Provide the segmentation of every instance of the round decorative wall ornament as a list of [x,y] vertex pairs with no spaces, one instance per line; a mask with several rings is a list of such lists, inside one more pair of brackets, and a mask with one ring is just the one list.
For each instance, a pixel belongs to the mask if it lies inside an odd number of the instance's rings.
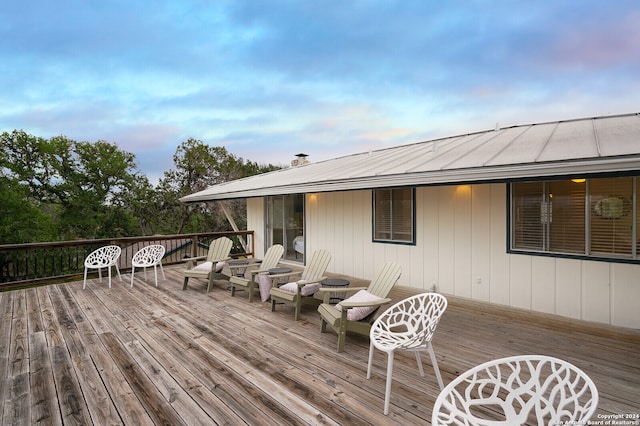
[[617,219],[627,215],[631,212],[631,202],[623,196],[615,195],[610,195],[602,198],[595,203],[594,208],[595,214],[605,219]]

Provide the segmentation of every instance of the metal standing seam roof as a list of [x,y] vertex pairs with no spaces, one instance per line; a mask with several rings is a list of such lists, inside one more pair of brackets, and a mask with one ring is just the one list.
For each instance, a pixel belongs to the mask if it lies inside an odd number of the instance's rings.
[[579,175],[632,171],[640,171],[640,113],[627,114],[516,126],[432,140],[350,155],[275,171],[215,185],[179,199],[185,203],[202,201],[257,197],[273,195],[368,189],[388,187],[490,182],[539,177]]

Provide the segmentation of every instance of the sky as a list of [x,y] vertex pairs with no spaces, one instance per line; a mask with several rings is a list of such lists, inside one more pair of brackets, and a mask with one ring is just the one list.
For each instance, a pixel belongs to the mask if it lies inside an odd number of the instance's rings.
[[0,4],[0,132],[18,129],[39,137],[67,136],[73,140],[91,142],[104,140],[135,154],[139,167],[153,182],[174,167],[172,157],[181,143],[192,137],[212,146],[224,146],[232,155],[263,164],[287,165],[299,153],[308,154],[311,162],[392,146],[508,126],[625,113],[640,112],[640,3],[636,0],[486,1],[366,0],[165,0],[3,0]]

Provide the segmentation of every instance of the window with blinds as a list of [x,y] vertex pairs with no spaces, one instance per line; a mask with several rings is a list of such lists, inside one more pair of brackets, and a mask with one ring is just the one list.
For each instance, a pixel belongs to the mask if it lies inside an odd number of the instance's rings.
[[521,182],[511,184],[510,246],[512,251],[528,251],[609,258],[639,259],[637,251],[640,219],[636,207],[636,177],[627,177]]
[[543,227],[549,220],[548,202],[544,196],[544,184],[541,182],[526,183],[516,184],[512,186],[512,245],[517,248],[529,250],[543,250]]
[[547,190],[549,215],[547,239],[549,251],[580,254],[585,253],[585,183],[578,183],[562,180],[564,181],[551,181],[546,184]]
[[406,243],[412,244],[415,242],[414,233],[414,190],[411,188],[401,188],[395,189],[373,190],[373,197],[374,212],[373,219],[373,229],[374,241]]
[[629,177],[601,179],[590,179],[590,205],[591,253],[601,255],[621,255],[625,257],[632,256],[634,215],[632,206],[633,194],[633,178]]

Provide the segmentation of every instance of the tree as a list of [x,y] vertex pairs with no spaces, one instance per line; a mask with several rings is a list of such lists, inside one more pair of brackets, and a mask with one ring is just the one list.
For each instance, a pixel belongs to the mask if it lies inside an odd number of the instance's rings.
[[[228,222],[217,203],[201,202],[187,205],[179,202],[180,198],[213,185],[279,168],[272,165],[262,166],[232,155],[223,147],[211,147],[198,140],[190,138],[178,147],[174,156],[174,162],[176,169],[165,172],[164,176],[159,182],[158,191],[163,202],[164,213],[178,218],[176,233],[211,231],[224,231],[229,230]],[[231,210],[235,220],[241,227],[246,225],[246,203],[243,199],[232,202]]]
[[4,173],[7,177],[29,188],[29,196],[48,212],[53,221],[58,224],[57,234],[60,239],[113,237],[130,235],[136,228],[134,219],[126,209],[123,198],[133,184],[136,172],[133,154],[118,149],[115,145],[102,141],[94,143],[76,142],[63,136],[54,137],[49,140],[29,135],[22,131],[15,130],[11,133],[4,132],[0,137],[1,146],[4,153],[2,160]]
[[27,134],[23,131],[15,130],[11,133],[4,132],[0,138],[2,145],[2,149],[5,154],[3,164],[7,175],[28,186],[33,197],[42,202],[52,202],[65,203],[68,196],[64,172],[74,169],[71,147],[72,142],[62,137],[55,138],[50,141]]
[[134,185],[136,174],[135,156],[105,141],[99,141],[94,143],[76,142],[74,148],[76,169],[67,171],[63,177],[70,189],[70,196],[67,200],[68,207],[61,218],[61,231],[71,235],[100,238],[127,236],[137,233],[135,219],[126,208],[126,197]]
[[177,218],[175,233],[196,232],[202,229],[219,230],[219,225],[204,202],[198,205],[187,205],[179,202],[179,198],[207,187],[216,183],[224,181],[221,172],[226,166],[221,166],[232,160],[224,147],[210,147],[198,140],[190,138],[178,147],[173,157],[176,169],[165,172],[164,177],[160,179],[158,187],[163,203],[162,208],[165,214]]
[[[25,242],[82,238],[104,238],[140,235],[229,230],[228,221],[217,203],[184,204],[178,201],[181,197],[216,184],[276,169],[276,165],[262,165],[233,156],[223,147],[210,147],[195,139],[190,138],[178,147],[174,156],[175,169],[167,171],[155,189],[135,165],[135,156],[106,141],[89,142],[76,142],[64,136],[58,136],[47,139],[30,135],[22,130],[0,133],[0,188],[2,192],[0,211],[3,215],[0,225],[0,236],[12,242]],[[240,227],[246,227],[246,204],[244,200],[235,200],[228,205],[234,218]]]
[[172,233],[166,231],[164,226],[161,225],[163,221],[160,215],[161,211],[161,202],[158,191],[153,186],[145,175],[139,174],[136,177],[128,192],[123,197],[124,202],[127,209],[136,219],[141,235],[152,235],[156,233]]
[[8,244],[28,242],[49,241],[56,239],[55,226],[50,216],[45,213],[39,204],[29,197],[29,188],[11,179],[0,175],[0,244]]

